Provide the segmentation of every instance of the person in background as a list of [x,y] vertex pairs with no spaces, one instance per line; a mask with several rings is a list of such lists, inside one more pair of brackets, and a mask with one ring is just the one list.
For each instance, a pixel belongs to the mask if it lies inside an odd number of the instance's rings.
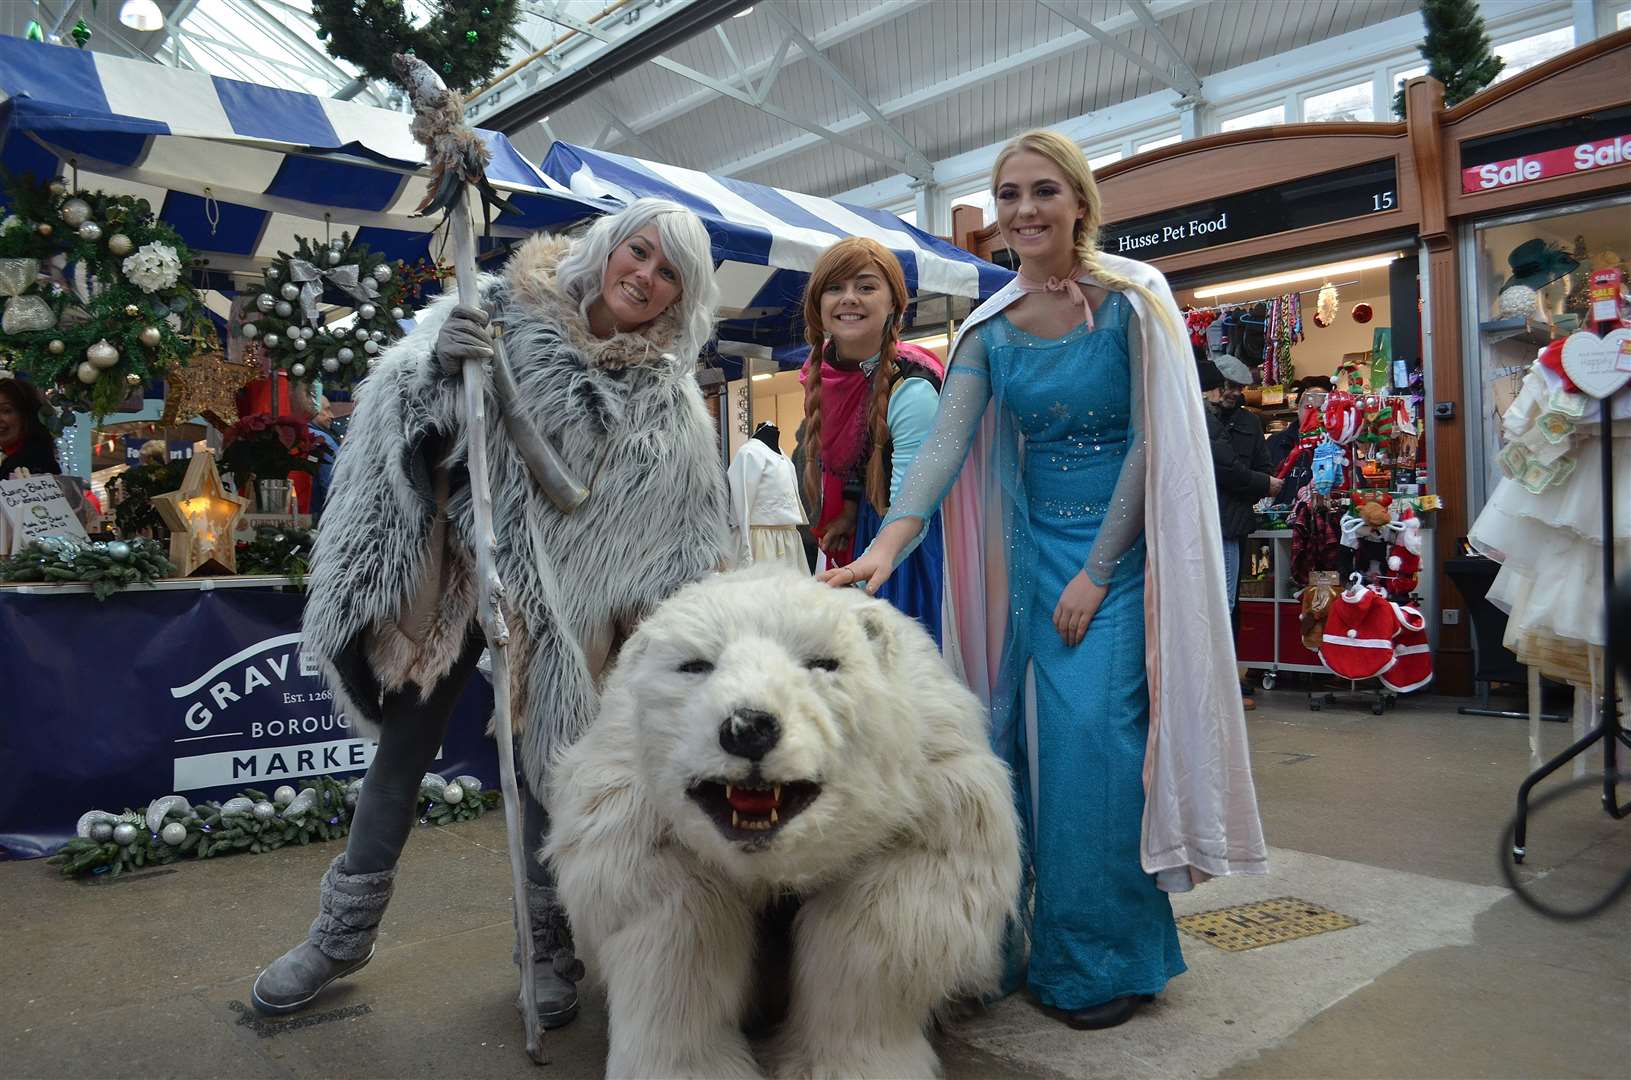
[[326,449],[311,488],[310,511],[315,527],[322,513],[332,478],[334,466],[340,447],[332,432],[333,418],[331,403],[326,396],[317,396],[315,412],[308,422],[309,431],[324,444]]
[[[1330,387],[1330,378],[1325,376],[1310,376],[1295,383],[1300,395],[1296,421],[1267,438],[1267,452],[1270,469],[1278,476],[1285,461],[1297,448],[1302,439],[1319,429],[1324,402]],[[1284,487],[1275,500],[1278,504],[1287,505],[1294,503],[1297,495],[1312,479],[1312,458],[1305,454],[1294,463],[1284,477]]]
[[[1271,473],[1261,422],[1255,413],[1242,407],[1244,387],[1254,381],[1250,367],[1236,357],[1219,354],[1210,358],[1224,381],[1217,389],[1217,404],[1210,409],[1208,424],[1218,496],[1231,627],[1238,636],[1238,595],[1242,552],[1247,537],[1258,527],[1254,504],[1266,495],[1277,496],[1283,487],[1282,481]],[[1243,704],[1247,710],[1255,709],[1255,701],[1242,690]]]
[[54,442],[41,417],[46,405],[43,395],[32,383],[13,377],[0,379],[0,480],[9,480],[21,475],[60,474],[62,470],[56,455]]

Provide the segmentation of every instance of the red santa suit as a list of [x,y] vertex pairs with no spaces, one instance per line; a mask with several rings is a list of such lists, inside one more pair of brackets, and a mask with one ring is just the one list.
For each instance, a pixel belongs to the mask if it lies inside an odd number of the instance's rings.
[[1400,626],[1392,607],[1382,593],[1367,586],[1356,590],[1345,591],[1332,601],[1319,654],[1322,661],[1332,672],[1343,678],[1357,680],[1376,677],[1394,665],[1394,638]]
[[1428,684],[1433,678],[1432,658],[1425,628],[1425,621],[1420,611],[1413,607],[1391,604],[1391,608],[1397,627],[1393,653],[1394,661],[1380,676],[1381,683],[1389,689],[1399,693],[1411,692]]

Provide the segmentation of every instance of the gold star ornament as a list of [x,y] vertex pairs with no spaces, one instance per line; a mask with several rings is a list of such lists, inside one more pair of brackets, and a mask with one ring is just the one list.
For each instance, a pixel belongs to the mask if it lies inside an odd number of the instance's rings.
[[236,570],[234,531],[238,519],[244,512],[248,500],[227,492],[222,485],[213,453],[201,450],[193,455],[179,490],[155,496],[150,501],[171,531],[170,560],[177,566],[180,576],[234,574]]

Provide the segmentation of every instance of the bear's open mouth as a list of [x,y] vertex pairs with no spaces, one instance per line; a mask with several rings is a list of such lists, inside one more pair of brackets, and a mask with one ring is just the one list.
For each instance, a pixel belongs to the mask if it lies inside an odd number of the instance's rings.
[[742,781],[701,780],[691,786],[687,793],[715,822],[729,839],[744,839],[765,837],[779,830],[810,805],[821,792],[820,784],[810,781],[765,782],[754,776]]

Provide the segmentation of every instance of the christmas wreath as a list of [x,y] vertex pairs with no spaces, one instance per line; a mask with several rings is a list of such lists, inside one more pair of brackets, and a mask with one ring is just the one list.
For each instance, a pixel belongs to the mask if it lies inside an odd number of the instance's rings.
[[504,66],[518,13],[518,0],[424,0],[422,6],[431,10],[429,19],[416,26],[401,0],[313,0],[311,8],[319,39],[325,41],[328,54],[354,63],[370,78],[395,81],[390,58],[398,52],[417,56],[441,74],[447,86],[461,91],[480,86]]
[[61,180],[44,186],[8,179],[5,185],[11,212],[0,224],[0,295],[6,296],[0,343],[0,363],[49,388],[63,405],[92,412],[98,419],[117,408],[133,387],[159,377],[186,360],[215,334],[187,274],[193,256],[174,229],[156,218],[146,200],[86,190],[73,191]]
[[[366,375],[371,358],[403,333],[398,322],[406,316],[402,306],[406,292],[400,264],[394,265],[345,234],[326,244],[298,236],[296,253],[282,252],[264,272],[265,283],[246,288],[244,315],[237,332],[246,339],[259,340],[271,362],[298,381],[321,377],[328,386],[349,387]],[[326,324],[319,304],[354,308],[356,320],[342,330]]]
[[[260,853],[291,845],[346,837],[364,780],[343,781],[326,776],[310,779],[298,793],[291,785],[280,786],[270,796],[252,788],[222,803],[209,802],[194,806],[181,795],[164,796],[141,809],[117,813],[89,810],[78,820],[76,835],[48,860],[69,876],[108,873],[111,877],[140,867],[174,862],[184,857],[207,858],[244,851]],[[463,775],[449,781],[435,774],[426,774],[421,783],[418,805],[419,823],[441,825],[478,818],[499,803],[499,791],[484,790],[480,779]]]

